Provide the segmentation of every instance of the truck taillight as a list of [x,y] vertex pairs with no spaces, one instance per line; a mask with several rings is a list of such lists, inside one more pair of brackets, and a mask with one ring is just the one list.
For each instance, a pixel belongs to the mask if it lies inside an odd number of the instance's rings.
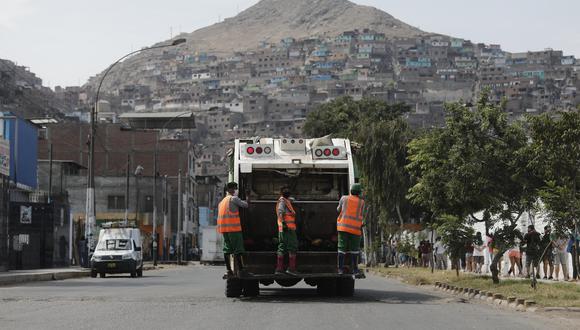
[[257,147],[256,150],[257,155],[258,154],[262,154],[263,150],[262,147]]
[[270,154],[272,150],[270,147],[265,147],[264,149],[264,153],[266,154]]
[[321,149],[317,149],[315,152],[315,154],[317,157],[321,157],[323,155],[323,151]]
[[327,157],[331,155],[331,150],[329,149],[325,149],[324,151],[324,155],[327,156]]
[[255,150],[253,147],[248,147],[246,150],[246,152],[250,155],[254,154]]
[[338,148],[334,148],[332,152],[333,155],[335,156],[339,156],[340,154],[340,150]]

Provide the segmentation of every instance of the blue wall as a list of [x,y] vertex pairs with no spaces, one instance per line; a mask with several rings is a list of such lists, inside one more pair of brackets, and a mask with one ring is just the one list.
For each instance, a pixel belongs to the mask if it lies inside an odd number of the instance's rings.
[[[3,119],[3,128],[6,137],[10,142],[10,179],[14,182],[25,185],[34,189],[38,188],[37,187],[38,141],[38,128],[28,121],[20,119]],[[9,116],[14,116],[10,113],[2,113],[0,116],[8,117]],[[16,146],[18,146],[18,152],[16,152]],[[17,131],[18,137],[15,136]],[[16,130],[16,125],[18,126]]]

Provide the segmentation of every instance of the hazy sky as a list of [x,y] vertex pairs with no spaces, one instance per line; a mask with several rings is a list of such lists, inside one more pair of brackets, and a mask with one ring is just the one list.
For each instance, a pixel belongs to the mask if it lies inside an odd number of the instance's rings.
[[[44,80],[44,84],[51,87],[83,84],[92,75],[104,69],[115,60],[128,52],[170,38],[170,33],[189,32],[216,22],[220,19],[233,16],[238,12],[258,2],[258,0],[15,0],[0,0],[0,58],[9,59],[28,67]],[[568,54],[580,56],[580,0],[492,0],[482,1],[448,0],[353,0],[357,3],[377,7],[406,22],[427,31],[441,33],[469,39],[476,42],[498,43],[508,51],[540,50],[549,47],[563,50]]]

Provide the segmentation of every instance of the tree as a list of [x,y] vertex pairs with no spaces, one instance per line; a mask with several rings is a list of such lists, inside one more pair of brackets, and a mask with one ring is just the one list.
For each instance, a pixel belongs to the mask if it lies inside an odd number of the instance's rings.
[[[580,180],[580,110],[568,112],[560,112],[555,115],[547,114],[529,118],[532,141],[528,150],[530,158],[527,169],[537,175],[545,184],[539,189],[541,199],[549,213],[552,223],[561,231],[566,232],[573,231],[578,236],[578,222],[580,218],[580,194],[579,190]],[[578,269],[578,256],[574,255],[575,268]],[[576,243],[576,251],[578,251],[578,244]]]
[[464,254],[466,245],[470,243],[473,238],[474,234],[473,228],[465,224],[465,220],[449,215],[443,215],[441,218],[441,224],[437,230],[442,239],[442,241],[447,247],[447,251],[452,262],[455,267],[457,276],[459,276],[460,262],[459,262]]
[[407,152],[406,148],[412,134],[402,115],[410,109],[403,105],[390,105],[380,100],[366,99],[355,101],[351,98],[343,97],[332,101],[319,107],[308,116],[305,126],[305,133],[312,137],[327,135],[338,136],[356,141],[361,147],[355,152],[355,162],[362,176],[362,181],[365,187],[367,204],[369,207],[368,218],[375,221],[366,221],[365,236],[371,239],[365,242],[365,246],[371,251],[371,259],[375,251],[372,241],[384,226],[395,219],[400,223],[404,222],[402,209],[409,209],[405,195],[409,186],[409,177],[405,169]]
[[[526,146],[526,137],[521,125],[509,123],[502,106],[490,102],[487,93],[483,93],[474,108],[457,102],[446,105],[446,126],[411,142],[409,148],[409,164],[407,168],[417,181],[410,190],[408,195],[412,202],[427,208],[438,217],[438,221],[443,222],[460,219],[466,223],[474,218],[473,213],[484,211],[484,221],[491,226],[499,226],[502,232],[514,232],[519,218],[533,200],[534,189],[527,188],[528,180],[518,169],[521,160],[516,157],[519,151]],[[490,267],[494,282],[499,282],[497,267],[500,256],[514,241],[498,241],[514,235],[497,235],[497,245],[501,249]]]

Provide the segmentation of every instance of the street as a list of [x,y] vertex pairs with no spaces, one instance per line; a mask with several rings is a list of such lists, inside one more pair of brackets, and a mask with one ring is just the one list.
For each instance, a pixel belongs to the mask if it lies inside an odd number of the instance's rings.
[[571,328],[567,320],[519,312],[507,312],[486,305],[465,303],[457,299],[427,290],[406,285],[396,281],[372,276],[358,282],[354,298],[324,298],[316,295],[316,290],[302,283],[293,288],[281,288],[276,285],[261,288],[261,296],[256,298],[229,299],[224,296],[223,268],[194,265],[146,272],[143,278],[134,279],[123,276],[91,279],[87,278],[44,283],[40,282],[20,286],[0,287],[0,329],[154,329],[166,328],[175,329],[402,329],[542,329]]

